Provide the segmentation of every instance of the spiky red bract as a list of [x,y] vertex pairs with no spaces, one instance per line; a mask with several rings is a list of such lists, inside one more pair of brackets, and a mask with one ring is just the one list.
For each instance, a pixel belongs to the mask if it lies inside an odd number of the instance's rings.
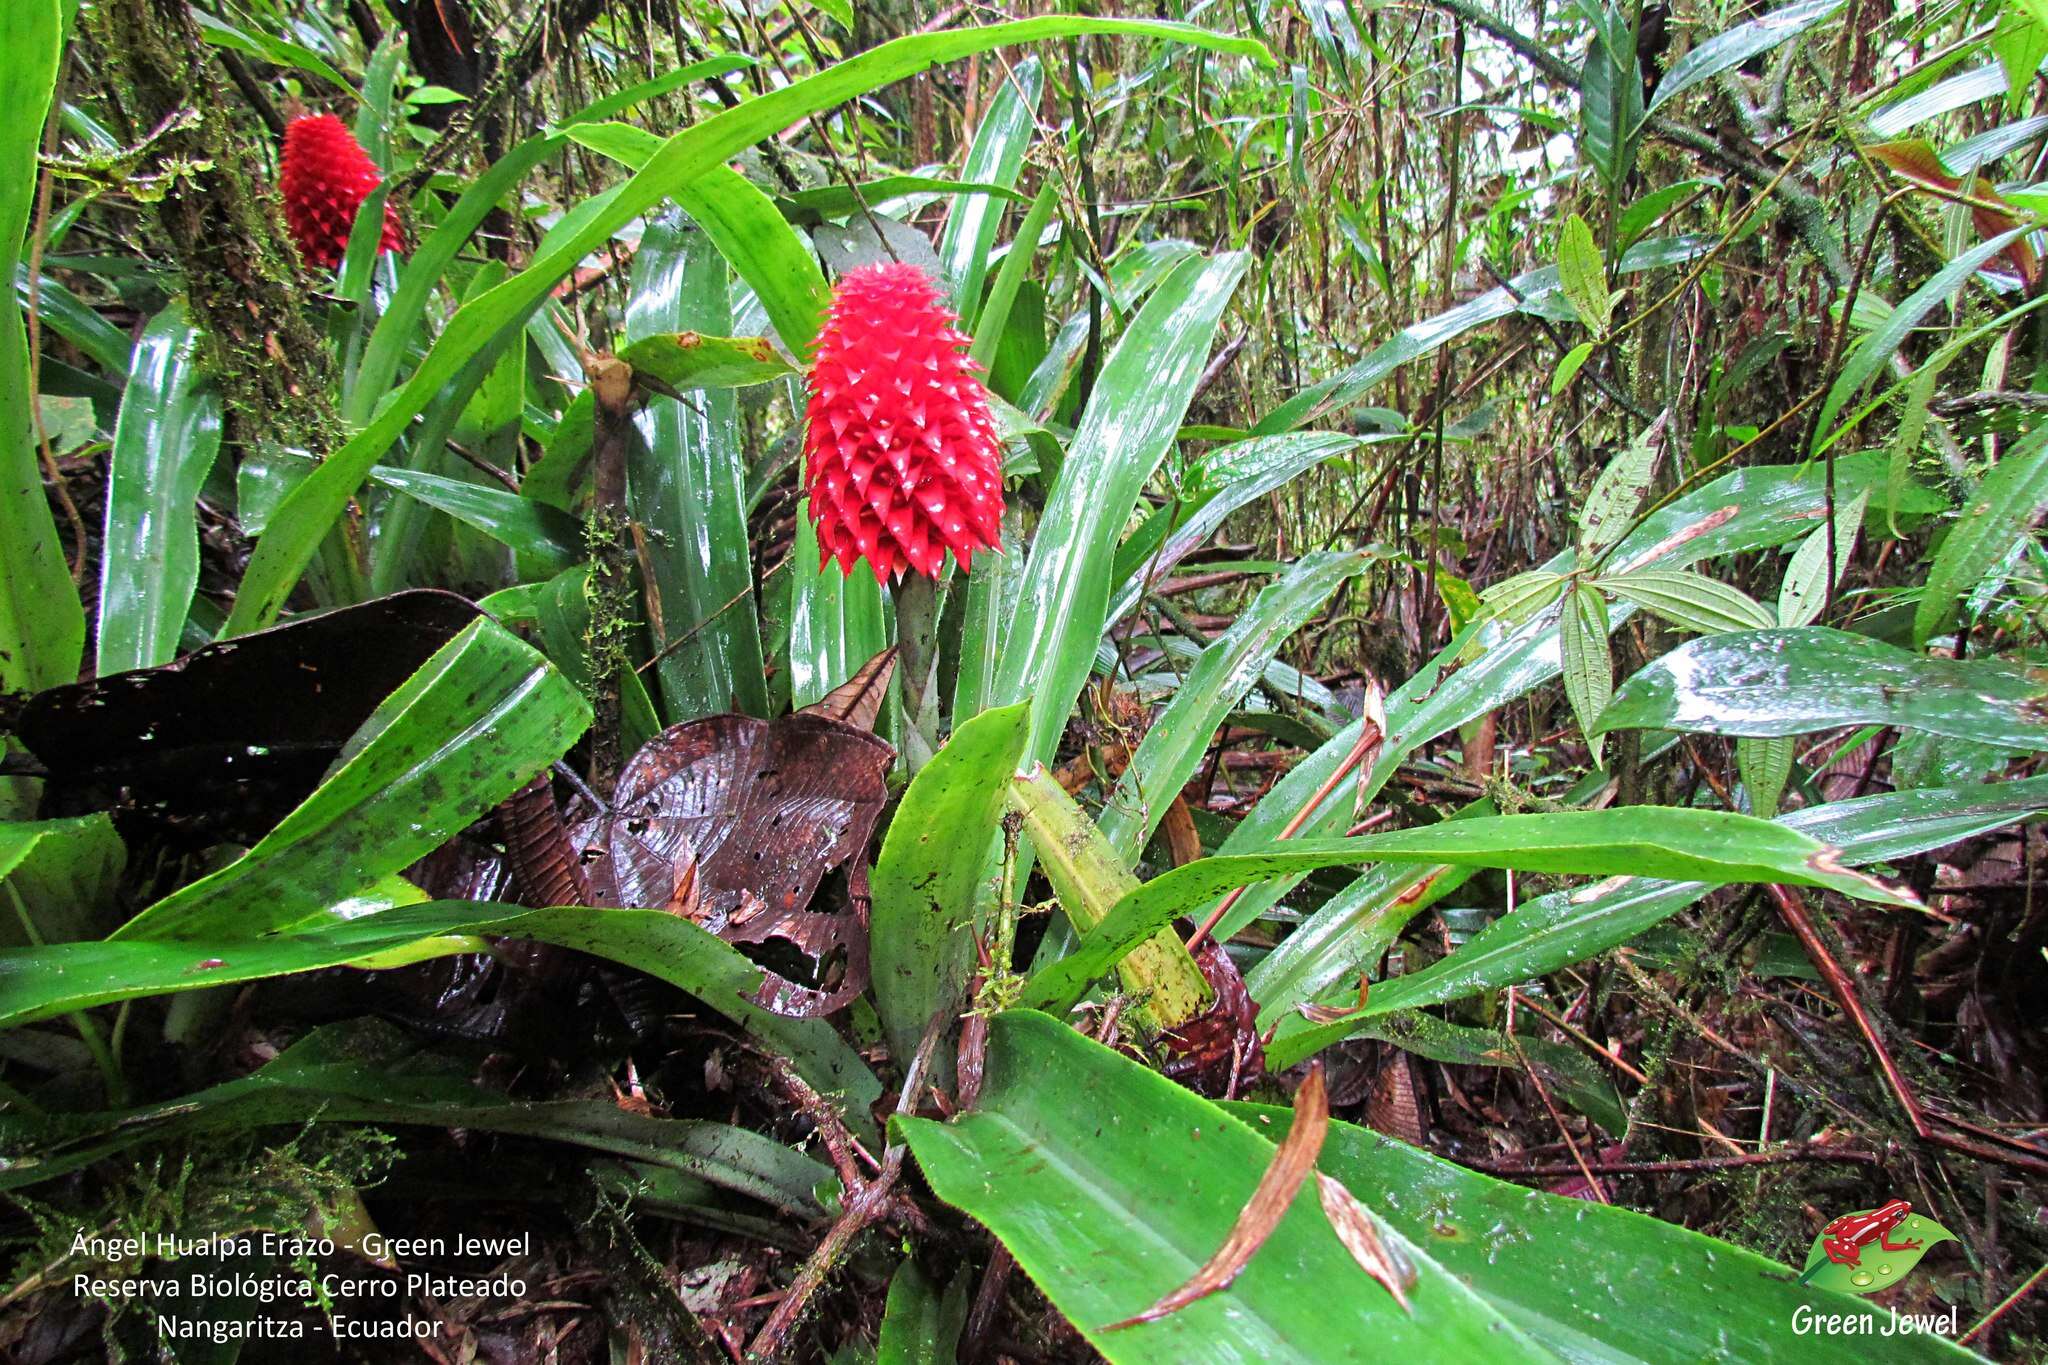
[[879,582],[891,581],[908,568],[935,578],[949,549],[965,569],[976,552],[999,548],[1002,501],[1000,445],[978,370],[964,353],[967,342],[925,271],[913,264],[889,263],[857,268],[841,278],[816,344],[807,409],[805,481],[823,562],[835,558],[845,573],[864,555]]
[[[294,118],[286,127],[280,180],[287,224],[303,259],[314,268],[331,269],[342,260],[357,213],[382,179],[375,165],[341,119],[327,113]],[[403,251],[403,236],[395,206],[387,202],[379,251]]]

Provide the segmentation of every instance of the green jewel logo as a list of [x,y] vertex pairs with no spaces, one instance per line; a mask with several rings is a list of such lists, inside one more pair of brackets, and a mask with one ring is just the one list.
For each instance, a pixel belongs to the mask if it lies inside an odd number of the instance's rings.
[[1799,1282],[1851,1294],[1871,1295],[1900,1281],[1917,1265],[1928,1249],[1941,1242],[1957,1240],[1951,1232],[1932,1220],[1914,1213],[1906,1200],[1893,1200],[1877,1208],[1845,1214],[1826,1225],[1811,1246]]

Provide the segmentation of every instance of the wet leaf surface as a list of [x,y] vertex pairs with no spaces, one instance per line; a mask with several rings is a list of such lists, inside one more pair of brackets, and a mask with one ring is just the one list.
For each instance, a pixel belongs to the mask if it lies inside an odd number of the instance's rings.
[[310,794],[358,726],[427,659],[481,614],[473,604],[453,593],[420,589],[308,618],[203,648],[171,663],[41,692],[27,702],[16,731],[51,774],[46,808],[59,815],[111,809],[123,823],[172,830],[196,840],[253,843]]
[[1187,1282],[1163,1297],[1142,1312],[1102,1330],[1116,1330],[1158,1320],[1228,1286],[1236,1279],[1281,1221],[1302,1185],[1312,1173],[1331,1119],[1321,1067],[1314,1066],[1295,1096],[1294,1121],[1224,1242]]
[[[715,716],[672,726],[640,750],[623,768],[609,816],[583,822],[574,833],[594,900],[600,904],[664,910],[690,918],[728,942],[767,948],[769,974],[754,1001],[772,1012],[809,1018],[839,1009],[866,987],[868,958],[865,849],[887,797],[885,777],[894,754],[891,746],[870,732],[823,716],[799,714],[769,722],[738,715]],[[828,911],[811,908],[827,872],[845,867],[845,905]],[[810,978],[800,983],[783,966]],[[793,948],[797,963],[783,960]]]
[[1991,744],[2048,744],[2048,672],[1993,660],[1955,660],[1924,657],[1871,638],[1818,626],[1704,636],[1687,642],[1630,677],[1601,715],[1598,730],[1653,727],[1742,736],[1780,736],[1859,724],[1892,725]]
[[1107,1333],[1095,1324],[1121,1321],[1188,1282],[1235,1227],[1287,1129],[1245,1106],[1218,1107],[1040,1013],[1012,1010],[993,1019],[982,1107],[949,1123],[899,1118],[891,1127],[909,1143],[934,1191],[987,1226],[1017,1258],[1018,1264],[1105,1357],[1115,1362],[1250,1361],[1551,1361],[1555,1358],[1394,1222],[1384,1188],[1353,1182],[1386,1224],[1379,1236],[1415,1273],[1407,1311],[1360,1267],[1315,1199],[1297,1192],[1257,1252],[1227,1286],[1153,1322]]

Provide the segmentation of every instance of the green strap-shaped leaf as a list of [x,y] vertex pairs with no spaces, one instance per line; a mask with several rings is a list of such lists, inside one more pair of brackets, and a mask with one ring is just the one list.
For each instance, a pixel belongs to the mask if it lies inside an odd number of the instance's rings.
[[1645,117],[1679,94],[1780,45],[1828,18],[1841,7],[1842,0],[1802,0],[1740,24],[1700,43],[1671,65],[1659,81],[1645,111]]
[[1199,478],[1210,491],[1189,506],[1166,505],[1153,513],[1146,526],[1159,526],[1150,544],[1140,543],[1143,532],[1135,534],[1120,547],[1112,575],[1121,584],[1112,595],[1107,622],[1121,621],[1136,605],[1144,589],[1161,581],[1185,556],[1206,542],[1233,512],[1321,463],[1358,448],[1364,441],[1359,437],[1329,432],[1289,432],[1274,436],[1248,438],[1209,453],[1201,462]]
[[2048,748],[2048,680],[2032,669],[1995,660],[1931,659],[1868,637],[1817,627],[1707,635],[1687,642],[1628,678],[1600,717],[1596,729],[1653,728],[1734,735],[1793,735],[1841,726],[1891,725],[1999,745]]
[[[1525,273],[1439,315],[1411,325],[1346,370],[1315,383],[1274,409],[1253,428],[1254,435],[1269,435],[1320,423],[1333,423],[1403,365],[1426,356],[1473,329],[1543,302],[1560,291],[1557,267],[1547,266]],[[1623,253],[1614,273],[1626,274],[1688,262],[1713,246],[1714,238],[1684,236],[1640,242]]]
[[1013,307],[1031,266],[1041,238],[1056,208],[1056,195],[1053,185],[1045,185],[1032,201],[977,320],[969,357],[986,371],[993,368]]
[[483,902],[447,901],[401,906],[353,919],[325,918],[261,937],[242,937],[238,925],[204,937],[152,938],[132,936],[0,951],[0,1028],[12,1027],[106,1003],[275,977],[346,964],[385,966],[480,950],[479,936],[529,939],[586,952],[636,968],[689,992],[775,1052],[788,1058],[820,1094],[839,1096],[848,1116],[862,1116],[880,1096],[880,1083],[825,1020],[788,1018],[759,1008],[751,999],[766,980],[761,969],[723,941],[686,919],[661,911],[571,907],[534,910]]
[[[1011,187],[1018,177],[1032,134],[1042,81],[1038,59],[1030,56],[1014,66],[987,108],[962,167],[962,179]],[[988,256],[1003,216],[1004,202],[984,195],[956,196],[938,244],[938,255],[950,286],[950,300],[965,332],[975,332]],[[1023,244],[1028,255],[1036,240]]]
[[[785,346],[799,358],[807,356],[829,302],[829,287],[812,248],[792,226],[770,196],[729,166],[713,168],[671,195],[716,244],[737,273],[753,288]],[[624,123],[596,123],[569,128],[567,137],[639,171],[663,146],[662,138],[646,130]]]
[[646,336],[627,345],[619,354],[636,372],[679,392],[693,389],[746,387],[791,377],[797,372],[767,337],[730,337],[691,331]]
[[1929,311],[1946,301],[1978,270],[2029,231],[2024,225],[1978,244],[1957,256],[1889,313],[1879,327],[1857,345],[1828,392],[1814,429],[1813,455],[1821,453],[1854,428],[1853,421],[1836,430],[1834,420],[1896,352]]
[[[1417,973],[1374,983],[1365,1010],[1352,1019],[1319,1026],[1299,1017],[1284,1019],[1268,1051],[1269,1066],[1288,1067],[1349,1034],[1353,1022],[1379,1013],[1461,999],[1538,977],[1617,946],[1702,898],[1714,884],[1633,876],[1589,895],[1582,891],[1559,891],[1522,904],[1448,957]],[[1776,822],[1838,848],[1844,863],[1855,865],[1890,861],[1992,830],[2048,807],[2048,777],[1973,787],[1925,788],[1805,808]],[[1355,986],[1330,1003],[1355,1004]]]
[[[1118,1365],[1178,1365],[1190,1361],[1312,1362],[1316,1365],[1412,1360],[1555,1361],[1553,1357],[1411,1239],[1378,1218],[1378,1232],[1413,1274],[1408,1310],[1354,1262],[1332,1230],[1313,1188],[1303,1188],[1233,1282],[1156,1321],[1107,1331],[1180,1286],[1221,1247],[1274,1155],[1271,1125],[1244,1121],[1045,1015],[1015,1010],[993,1020],[980,1106],[951,1123],[901,1118],[892,1126],[909,1144],[935,1193],[985,1225],[1096,1350]],[[1369,1217],[1406,1192],[1391,1187],[1360,1191]]]
[[214,45],[244,52],[276,65],[300,70],[317,77],[352,99],[361,99],[354,85],[316,52],[302,45],[272,36],[257,24],[247,30],[227,24],[195,7],[191,13],[203,40]]
[[[1522,622],[1476,622],[1387,698],[1388,734],[1372,770],[1359,784],[1363,799],[1369,802],[1416,747],[1511,702],[1557,677],[1559,666],[1557,612]],[[1779,545],[1808,530],[1827,505],[1825,469],[1814,465],[1752,468],[1729,474],[1646,517],[1609,556],[1618,573],[1652,565],[1675,569],[1706,559]],[[1297,764],[1253,809],[1223,845],[1225,854],[1253,850],[1269,843],[1331,774],[1358,740],[1356,722]],[[1835,467],[1837,499],[1850,498],[1885,477],[1881,451],[1840,458]],[[1240,897],[1217,931],[1227,937],[1276,902],[1295,881],[1286,877],[1255,887]],[[1304,837],[1343,832],[1354,805],[1333,799],[1314,811],[1299,833]],[[1623,601],[1608,606],[1609,625],[1618,625],[1634,608]],[[1555,575],[1571,567],[1569,556],[1560,556],[1544,568]]]
[[[1793,1270],[1746,1249],[1622,1207],[1544,1193],[1479,1174],[1353,1124],[1331,1122],[1318,1166],[1383,1215],[1386,1223],[1473,1289],[1515,1326],[1568,1359],[1655,1364],[1718,1357],[1761,1365],[1803,1365],[1817,1357],[1815,1328],[1800,1329],[1799,1310],[1849,1319],[1842,1340],[1882,1344],[1882,1359],[1906,1365],[1966,1365],[1981,1358],[1935,1334],[1902,1331],[1886,1336],[1894,1321],[1883,1308],[1801,1287]],[[1269,1106],[1231,1103],[1220,1106],[1276,1139],[1291,1127],[1292,1111]],[[1875,1358],[1879,1350],[1851,1350]]]
[[906,1259],[891,1279],[875,1354],[876,1365],[951,1365],[958,1360],[959,1337],[966,1321],[971,1283],[968,1269],[963,1266],[943,1294],[922,1272],[914,1259]]
[[[766,1202],[789,1216],[822,1216],[813,1190],[831,1176],[830,1169],[758,1132],[723,1123],[669,1119],[622,1109],[613,1099],[531,1101],[478,1085],[461,1062],[375,1021],[358,1020],[315,1029],[251,1075],[157,1104],[97,1115],[66,1115],[60,1142],[25,1155],[18,1149],[0,1179],[0,1189],[14,1189],[45,1181],[144,1143],[179,1135],[248,1130],[262,1125],[346,1122],[460,1128],[538,1138],[677,1170]],[[35,1128],[25,1124],[17,1141],[33,1141]]]
[[1594,34],[1581,71],[1581,152],[1608,188],[1618,190],[1628,178],[1642,134],[1643,98],[1630,21],[1610,0],[1579,0],[1577,8],[1591,20]]
[[[663,655],[656,669],[668,720],[674,722],[735,708],[758,717],[768,715],[769,705],[750,558],[745,506],[746,450],[735,393],[710,388],[682,399],[650,397],[627,455],[627,493],[630,512],[655,549],[648,557],[653,579],[648,586],[654,647]],[[733,326],[729,271],[711,236],[659,218],[647,224],[636,259],[625,333],[633,341],[659,340],[685,332],[724,333]]]
[[1721,882],[1779,882],[1827,887],[1853,897],[1894,905],[1917,905],[1910,896],[1838,865],[1831,848],[1787,826],[1734,813],[1654,806],[1470,818],[1396,832],[1339,839],[1305,838],[1272,843],[1263,850],[1214,856],[1177,868],[1122,894],[1099,922],[1087,930],[1074,952],[1032,975],[1022,999],[1033,1006],[1068,1003],[1135,945],[1226,890],[1260,880],[1324,868],[1379,862],[1501,867],[1520,871],[1601,877],[1614,875],[1679,876]]
[[1981,482],[1937,552],[1914,617],[1914,640],[1918,646],[1952,623],[1956,605],[2012,549],[2013,543],[2048,512],[2048,422],[2044,422],[2010,445]]
[[862,205],[875,206],[913,196],[949,194],[968,196],[986,196],[1007,202],[1027,203],[1029,198],[1004,185],[911,174],[892,174],[865,181],[824,184],[800,190],[775,193],[771,196],[778,209],[794,223],[813,225],[830,219],[851,217],[862,213]]
[[273,621],[327,533],[374,465],[428,403],[486,341],[539,305],[558,281],[619,229],[757,141],[804,117],[929,67],[1011,43],[1082,34],[1124,34],[1173,40],[1268,61],[1263,45],[1169,22],[1050,16],[982,27],[911,35],[891,41],[809,77],[775,89],[673,134],[628,183],[582,207],[524,270],[457,312],[407,382],[359,433],[325,459],[280,505],[252,558],[224,633],[241,634]]
[[[0,310],[0,691],[35,690],[76,680],[84,648],[85,612],[66,564],[43,483],[32,417],[37,399],[30,387],[26,334],[21,311],[11,306]],[[61,46],[62,23],[58,0],[18,0],[1,6],[0,10],[0,138],[0,280],[15,280],[38,178],[37,161],[45,117],[50,108]]]
[[529,646],[489,619],[479,619],[448,642],[376,710],[344,749],[345,760],[306,800],[242,858],[151,905],[115,932],[115,939],[251,938],[302,923],[436,849],[562,754],[590,723],[589,705],[574,687]]
[[1014,501],[1004,509],[1001,531],[1001,548],[976,554],[964,587],[965,600],[961,611],[958,662],[951,719],[957,727],[988,706],[1001,651],[1014,617],[1024,558],[1022,514]]
[[789,635],[787,648],[792,704],[799,708],[813,704],[853,676],[860,667],[886,647],[894,639],[888,602],[863,558],[852,573],[843,573],[836,562],[822,562],[807,498],[799,503],[796,535],[789,561]]
[[503,489],[422,471],[378,466],[371,469],[372,480],[444,512],[519,553],[536,572],[552,576],[570,567],[582,558],[582,531],[579,521],[556,508]]
[[[108,378],[118,383],[126,380],[131,349],[130,337],[104,320],[97,312],[58,281],[46,275],[36,284],[35,295],[36,310],[44,325],[74,345],[105,370]],[[24,309],[28,306],[30,291],[26,263],[17,263],[15,274],[17,294]]]
[[[1380,958],[1407,924],[1416,916],[1465,883],[1477,869],[1443,864],[1386,863],[1368,870],[1310,914],[1245,974],[1246,988],[1260,1008],[1259,1029],[1269,1031],[1280,1016],[1338,986],[1356,986],[1362,975],[1376,968]],[[1491,801],[1477,800],[1452,816],[1454,820],[1496,813]]]
[[[446,476],[459,466],[446,445],[472,414],[488,419],[493,397],[508,390],[516,397],[523,368],[526,335],[519,321],[483,341],[452,381],[433,397],[403,448],[403,466],[372,466],[371,477],[381,467]],[[373,511],[372,561],[367,592],[383,596],[417,582],[432,582],[437,575],[419,563],[419,552],[435,505],[424,495],[389,498]],[[505,268],[502,262],[487,260],[470,279],[467,297],[480,297],[504,278]],[[317,477],[317,468],[308,467],[298,479]],[[283,503],[271,515],[283,512]]]
[[957,1006],[966,983],[976,899],[988,867],[992,839],[1006,808],[1008,789],[1029,735],[1029,710],[1022,703],[977,715],[960,726],[910,784],[890,822],[871,880],[871,963],[875,1002],[895,1058],[906,1066],[932,1017],[942,1008]]
[[1363,571],[1373,560],[1368,550],[1316,552],[1303,558],[1263,590],[1228,629],[1207,646],[1144,737],[1096,823],[1121,857],[1133,863],[1174,799],[1194,775],[1216,731],[1288,641],[1344,583]]
[[176,301],[152,318],[137,344],[115,434],[107,488],[95,668],[99,675],[167,663],[175,656],[200,571],[196,501],[221,443],[221,412],[217,395],[206,385],[201,366],[201,337]]
[[1141,492],[1170,448],[1206,359],[1224,308],[1249,263],[1248,255],[1233,253],[1212,259],[1188,258],[1152,292],[1105,364],[1039,523],[1019,589],[1018,609],[991,694],[997,705],[1029,699],[1033,707],[1032,757],[1048,762],[1091,669],[1107,611],[1115,543]]
[[[365,348],[362,359],[345,386],[342,414],[352,425],[364,425],[389,392],[401,359],[418,341],[426,306],[439,282],[485,218],[529,172],[564,145],[565,134],[552,132],[523,140],[470,185],[405,263],[399,284]],[[605,118],[695,80],[713,78],[753,64],[750,58],[726,54],[688,65],[595,102],[564,121],[564,128]]]

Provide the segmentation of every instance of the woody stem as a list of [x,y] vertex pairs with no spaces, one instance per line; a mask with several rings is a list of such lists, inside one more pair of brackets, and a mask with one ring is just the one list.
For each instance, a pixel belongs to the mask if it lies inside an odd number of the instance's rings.
[[911,770],[916,772],[937,748],[939,702],[935,677],[937,629],[942,596],[938,581],[913,572],[901,579],[892,590],[899,648],[897,675],[900,680],[905,719],[905,756]]

